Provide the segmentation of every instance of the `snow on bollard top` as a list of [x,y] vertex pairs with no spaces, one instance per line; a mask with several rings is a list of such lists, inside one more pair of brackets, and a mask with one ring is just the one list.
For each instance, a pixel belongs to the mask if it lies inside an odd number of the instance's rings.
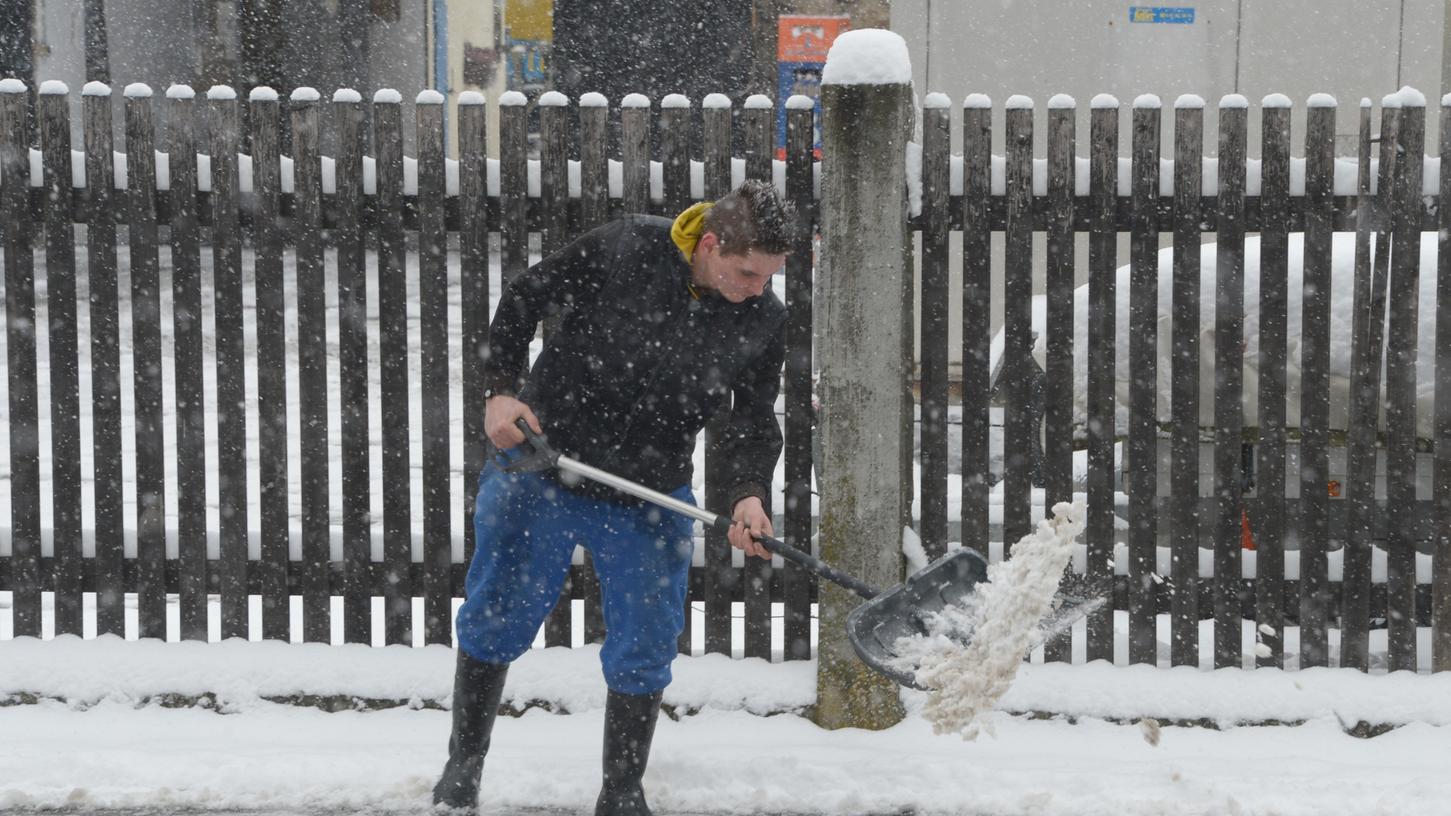
[[1150,109],[1157,110],[1162,108],[1162,103],[1159,96],[1151,93],[1146,93],[1136,97],[1132,105],[1133,109]]
[[1100,93],[1092,99],[1090,105],[1092,109],[1117,109],[1120,105],[1119,101],[1115,96],[1105,93]]
[[1015,95],[1009,97],[1004,104],[1004,110],[1018,110],[1027,109],[1031,110],[1034,106],[1033,100],[1029,97],[1025,95]]
[[762,94],[754,94],[747,97],[743,105],[744,109],[769,109],[774,106],[774,102],[769,96]]
[[1262,108],[1274,108],[1276,109],[1292,107],[1292,102],[1288,96],[1280,93],[1272,93],[1263,98],[1261,104]]
[[568,107],[568,97],[560,91],[547,91],[538,98],[537,104],[542,107]]
[[374,104],[401,104],[402,97],[400,92],[395,89],[385,88],[376,90],[373,98]]
[[1072,109],[1076,107],[1076,100],[1071,95],[1060,93],[1052,96],[1048,103],[1048,109],[1053,110]]
[[458,104],[461,106],[478,106],[486,104],[486,98],[481,92],[475,91],[465,91],[460,94],[458,98]]
[[320,94],[316,89],[304,86],[294,89],[289,96],[290,101],[297,103],[314,103],[320,100]]
[[[932,92],[927,94],[923,102],[923,108],[932,110],[939,109],[946,109],[951,107],[950,99],[947,94],[940,92]],[[791,102],[788,99],[788,108]],[[792,99],[797,98],[793,96]]]
[[332,99],[333,103],[344,104],[362,103],[360,92],[350,88],[340,88],[335,91]]
[[966,109],[990,109],[992,106],[991,98],[986,94],[980,93],[971,93],[963,100],[963,107]]
[[27,92],[27,88],[24,82],[16,78],[5,78],[0,80],[0,93],[18,94]]
[[1338,103],[1335,97],[1326,93],[1317,93],[1311,95],[1307,101],[1308,107],[1316,108],[1337,107]]
[[666,95],[661,101],[660,106],[663,109],[681,109],[690,107],[690,101],[688,97],[682,94],[674,93]]
[[1226,94],[1219,100],[1219,109],[1247,109],[1249,105],[1248,99],[1243,94]]
[[279,96],[276,90],[268,86],[256,86],[249,91],[249,102],[261,102],[272,103],[279,101]]
[[[964,739],[973,740],[982,730],[993,731],[987,716],[1008,688],[1039,633],[1039,621],[1052,610],[1060,578],[1071,557],[1077,536],[1084,530],[1084,503],[1060,503],[1053,507],[1053,518],[1040,521],[1036,530],[1012,545],[1010,558],[988,567],[988,580],[977,585],[966,606],[949,606],[929,617],[926,635],[898,639],[896,664],[915,672],[915,678],[930,691],[922,712],[937,734],[960,733]],[[966,644],[951,635],[970,634]]]
[[96,81],[87,82],[83,87],[82,92],[82,96],[104,96],[109,97],[112,92],[111,88],[107,83]]
[[521,107],[527,105],[527,98],[522,92],[516,91],[507,91],[499,96],[498,104],[503,107]]
[[[224,101],[234,101],[237,97],[236,91],[232,87],[225,85],[214,85],[207,91],[207,97],[209,100]],[[294,100],[296,97],[296,92],[294,92]]]
[[816,100],[811,97],[800,94],[794,94],[787,99],[784,107],[788,110],[802,110],[815,109]]
[[1400,90],[1383,98],[1382,107],[1426,107],[1425,95],[1410,86],[1403,86]]
[[[1442,96],[1441,105],[1444,107],[1451,107],[1451,93]],[[1362,100],[1362,107],[1369,107],[1370,100],[1367,98]]]
[[578,103],[579,107],[607,107],[608,103],[607,99],[603,94],[596,92],[588,92],[580,96]]
[[41,83],[38,93],[41,95],[66,95],[70,92],[65,82],[58,80],[46,80]]
[[152,97],[152,91],[151,87],[144,83],[131,83],[126,86],[123,91],[123,95],[127,98],[134,98],[139,99]]
[[621,108],[650,108],[650,101],[648,97],[640,93],[629,93],[621,100]]
[[[415,105],[443,105],[445,100],[442,93],[433,89],[425,89],[418,93],[415,99]],[[501,105],[503,101],[501,98]]]
[[846,32],[837,37],[830,48],[821,78],[821,85],[849,85],[910,84],[912,78],[910,58],[905,40],[897,33],[882,29],[861,29]]
[[707,109],[727,109],[731,107],[731,101],[729,97],[721,93],[710,93],[702,101],[702,108]]
[[1203,97],[1195,94],[1183,94],[1176,98],[1174,105],[1175,109],[1203,109],[1205,106],[1205,101]]
[[195,90],[190,86],[185,84],[175,83],[167,88],[165,95],[167,99],[182,100],[192,100],[195,96]]

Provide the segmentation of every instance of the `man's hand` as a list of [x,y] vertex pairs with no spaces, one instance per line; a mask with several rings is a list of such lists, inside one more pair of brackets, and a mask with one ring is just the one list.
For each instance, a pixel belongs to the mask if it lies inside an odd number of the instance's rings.
[[769,559],[772,554],[757,542],[752,534],[773,536],[774,532],[770,517],[764,510],[761,500],[754,496],[747,496],[736,503],[732,513],[733,524],[727,535],[731,546],[744,551],[746,555]]
[[516,419],[523,417],[531,428],[537,433],[543,433],[539,421],[527,404],[511,396],[505,395],[495,395],[486,401],[485,431],[492,443],[501,450],[511,449],[524,441],[524,435],[515,425]]

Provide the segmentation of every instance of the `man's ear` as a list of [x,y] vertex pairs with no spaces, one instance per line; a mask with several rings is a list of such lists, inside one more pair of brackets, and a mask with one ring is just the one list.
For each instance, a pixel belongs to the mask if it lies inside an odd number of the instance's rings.
[[697,242],[696,249],[702,251],[708,251],[719,246],[719,238],[714,232],[706,232],[701,235]]

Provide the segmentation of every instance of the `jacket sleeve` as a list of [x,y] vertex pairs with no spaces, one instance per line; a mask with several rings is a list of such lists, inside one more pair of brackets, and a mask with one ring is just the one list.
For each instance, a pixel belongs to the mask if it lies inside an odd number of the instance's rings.
[[785,354],[784,332],[777,326],[763,353],[742,371],[733,386],[733,402],[728,425],[720,443],[730,488],[727,512],[731,512],[738,501],[749,496],[756,496],[769,508],[768,498],[776,465],[782,449],[783,437],[775,412],[775,402],[780,388],[780,375]]
[[505,286],[490,325],[483,364],[483,385],[490,393],[514,395],[522,388],[528,369],[528,348],[541,321],[595,299],[614,266],[615,255],[623,225],[618,221],[592,230],[534,265]]

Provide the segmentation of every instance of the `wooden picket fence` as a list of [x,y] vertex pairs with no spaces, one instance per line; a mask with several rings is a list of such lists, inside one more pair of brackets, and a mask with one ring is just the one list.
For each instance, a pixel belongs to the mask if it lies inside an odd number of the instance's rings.
[[[81,99],[85,185],[72,186],[70,96],[39,95],[39,183],[31,186],[26,94],[0,92],[0,207],[7,309],[10,555],[0,556],[0,589],[13,592],[13,634],[40,635],[43,592],[53,592],[54,632],[81,634],[85,593],[96,592],[96,633],[125,633],[124,593],[136,593],[138,637],[207,638],[209,596],[218,597],[222,637],[291,638],[291,597],[302,598],[301,639],[330,641],[334,600],[340,598],[345,642],[413,643],[415,598],[422,598],[422,643],[449,643],[452,601],[463,592],[476,473],[484,458],[478,353],[487,333],[491,254],[507,280],[527,267],[531,235],[546,253],[623,211],[671,215],[746,178],[777,179],[808,225],[816,224],[813,109],[788,105],[785,160],[773,160],[774,106],[758,96],[740,108],[675,99],[654,108],[539,99],[540,158],[528,158],[527,107],[515,94],[500,100],[500,159],[485,159],[483,98],[459,100],[459,162],[446,161],[442,99],[424,96],[415,107],[416,164],[403,156],[404,109],[395,95],[290,100],[291,156],[278,145],[283,106],[270,95],[170,93],[160,102],[133,85],[125,96],[125,184],[94,183],[113,176],[112,96],[93,87]],[[1034,194],[1033,107],[1008,105],[1002,193],[993,192],[992,109],[972,100],[962,108],[961,194],[952,194],[951,108],[929,103],[923,115],[921,247],[921,535],[929,554],[945,552],[949,537],[983,548],[992,537],[1014,542],[1031,524],[1031,438],[1038,433],[1030,370],[1033,233],[1047,233],[1047,366],[1042,388],[1047,503],[1071,497],[1073,447],[1088,446],[1087,572],[1066,581],[1114,601],[1086,623],[1085,657],[1113,658],[1113,609],[1128,610],[1130,661],[1155,661],[1155,615],[1171,614],[1172,664],[1196,664],[1199,618],[1215,619],[1215,665],[1242,665],[1242,618],[1262,625],[1263,665],[1280,665],[1286,622],[1300,626],[1300,666],[1326,664],[1331,624],[1339,621],[1342,665],[1368,667],[1370,619],[1388,618],[1390,668],[1416,667],[1416,625],[1432,624],[1437,669],[1449,666],[1451,434],[1451,369],[1438,371],[1435,498],[1415,496],[1414,305],[1419,231],[1451,228],[1438,195],[1421,196],[1424,107],[1383,108],[1379,196],[1370,193],[1371,110],[1362,108],[1359,194],[1333,194],[1334,107],[1308,107],[1303,191],[1291,189],[1289,108],[1266,107],[1260,195],[1246,195],[1246,109],[1221,108],[1217,195],[1202,195],[1203,108],[1176,107],[1173,196],[1160,195],[1160,108],[1133,108],[1129,194],[1118,189],[1118,105],[1092,108],[1087,189],[1075,189],[1075,108],[1049,105],[1045,194]],[[815,578],[756,559],[734,568],[727,543],[708,535],[689,596],[703,610],[705,650],[730,653],[733,603],[742,603],[745,656],[809,658]],[[804,228],[787,269],[784,537],[803,544],[811,539],[812,231]],[[1347,500],[1325,496],[1330,242],[1333,231],[1355,231],[1359,243]],[[1126,438],[1129,574],[1114,577],[1114,279],[1117,232],[1132,234],[1130,427]],[[1285,273],[1289,233],[1304,232],[1306,268],[1302,499],[1285,499]],[[1246,231],[1263,236],[1262,347],[1255,497],[1242,496],[1242,246]],[[1172,232],[1175,249],[1173,424],[1155,422],[1156,255],[1160,232]],[[1002,527],[989,526],[989,306],[995,296],[1005,305]],[[1089,234],[1088,425],[1076,429],[1071,413],[1074,235]],[[962,514],[948,515],[948,301],[962,301]],[[131,316],[136,556],[125,556],[119,317],[123,304]],[[340,530],[330,522],[327,277],[336,276],[342,501]],[[448,307],[450,281],[462,288],[463,473],[451,470]],[[410,485],[409,400],[421,399],[423,506],[412,507],[406,489],[384,488],[380,520],[371,511],[370,438],[381,435],[381,484]],[[546,643],[570,643],[570,598],[584,600],[584,640],[603,636],[597,588],[587,564],[574,566],[566,595],[545,627]],[[1220,278],[1216,350],[1199,349],[1198,246],[1217,232]],[[288,401],[300,412],[301,559],[289,558]],[[1375,501],[1377,352],[1386,343],[1388,497]],[[80,414],[92,416],[94,556],[84,556]],[[1214,400],[1215,498],[1199,499],[1200,400]],[[41,424],[50,429],[52,555],[41,556]],[[163,358],[160,281],[163,227],[172,268],[173,355]],[[1240,578],[1240,518],[1245,506],[1258,518],[1258,577]],[[87,332],[78,332],[76,226],[86,226]],[[416,256],[420,355],[409,360],[408,255]],[[296,293],[297,391],[288,394],[286,292]],[[376,255],[377,360],[368,358],[367,253]],[[216,557],[208,557],[203,484],[213,483],[220,499]],[[216,386],[215,473],[208,473],[203,382]],[[1284,579],[1285,518],[1297,520],[1301,579]],[[1155,451],[1162,436],[1173,445],[1171,491],[1158,495]],[[247,472],[245,404],[258,412],[259,473]],[[1199,355],[1213,353],[1221,376],[1214,395],[1198,394]],[[992,233],[1004,234],[1005,291],[991,292]],[[963,233],[963,285],[949,283],[948,236]],[[1433,541],[1435,580],[1416,584],[1416,545]],[[163,368],[174,380],[175,445],[166,444]],[[1343,582],[1327,580],[1330,540],[1347,539]],[[177,496],[176,557],[168,557],[163,496]],[[330,104],[337,155],[320,156],[320,112]],[[1389,579],[1371,582],[1371,539],[1389,551]],[[721,506],[708,427],[705,506]],[[1155,574],[1158,529],[1171,536],[1172,574]],[[79,389],[80,337],[90,338],[90,394]],[[131,291],[116,291],[118,242],[129,254]],[[1200,541],[1213,542],[1214,576],[1198,575]],[[244,333],[244,288],[256,304],[251,352]],[[203,338],[202,304],[209,291],[216,317],[212,338]],[[47,337],[49,377],[37,371],[37,328]],[[46,326],[36,326],[36,275],[44,278]],[[261,631],[248,627],[249,595],[261,597]],[[178,597],[180,629],[167,631],[167,594]],[[1451,348],[1451,316],[1438,322],[1438,351]],[[1046,659],[1070,659],[1067,640],[1047,643]],[[1451,281],[1444,250],[1436,272],[1450,303]],[[618,122],[620,154],[606,155],[607,135]],[[157,149],[167,154],[167,185],[158,186]],[[251,529],[261,530],[259,558],[247,556]],[[773,642],[773,603],[779,603],[783,638]],[[422,525],[421,559],[413,558],[415,515]],[[373,598],[383,598],[381,632],[374,633]],[[250,394],[243,373],[251,353],[257,376]],[[462,492],[466,517],[455,518],[449,502]],[[370,428],[369,401],[381,406],[381,426]],[[248,480],[260,484],[260,503],[248,504]],[[369,394],[369,366],[378,368],[379,393]],[[1368,318],[1389,303],[1389,326]],[[166,105],[163,139],[151,118]],[[341,535],[342,559],[329,555],[333,535]],[[1386,236],[1370,259],[1370,235]],[[370,555],[375,529],[383,559]]]

